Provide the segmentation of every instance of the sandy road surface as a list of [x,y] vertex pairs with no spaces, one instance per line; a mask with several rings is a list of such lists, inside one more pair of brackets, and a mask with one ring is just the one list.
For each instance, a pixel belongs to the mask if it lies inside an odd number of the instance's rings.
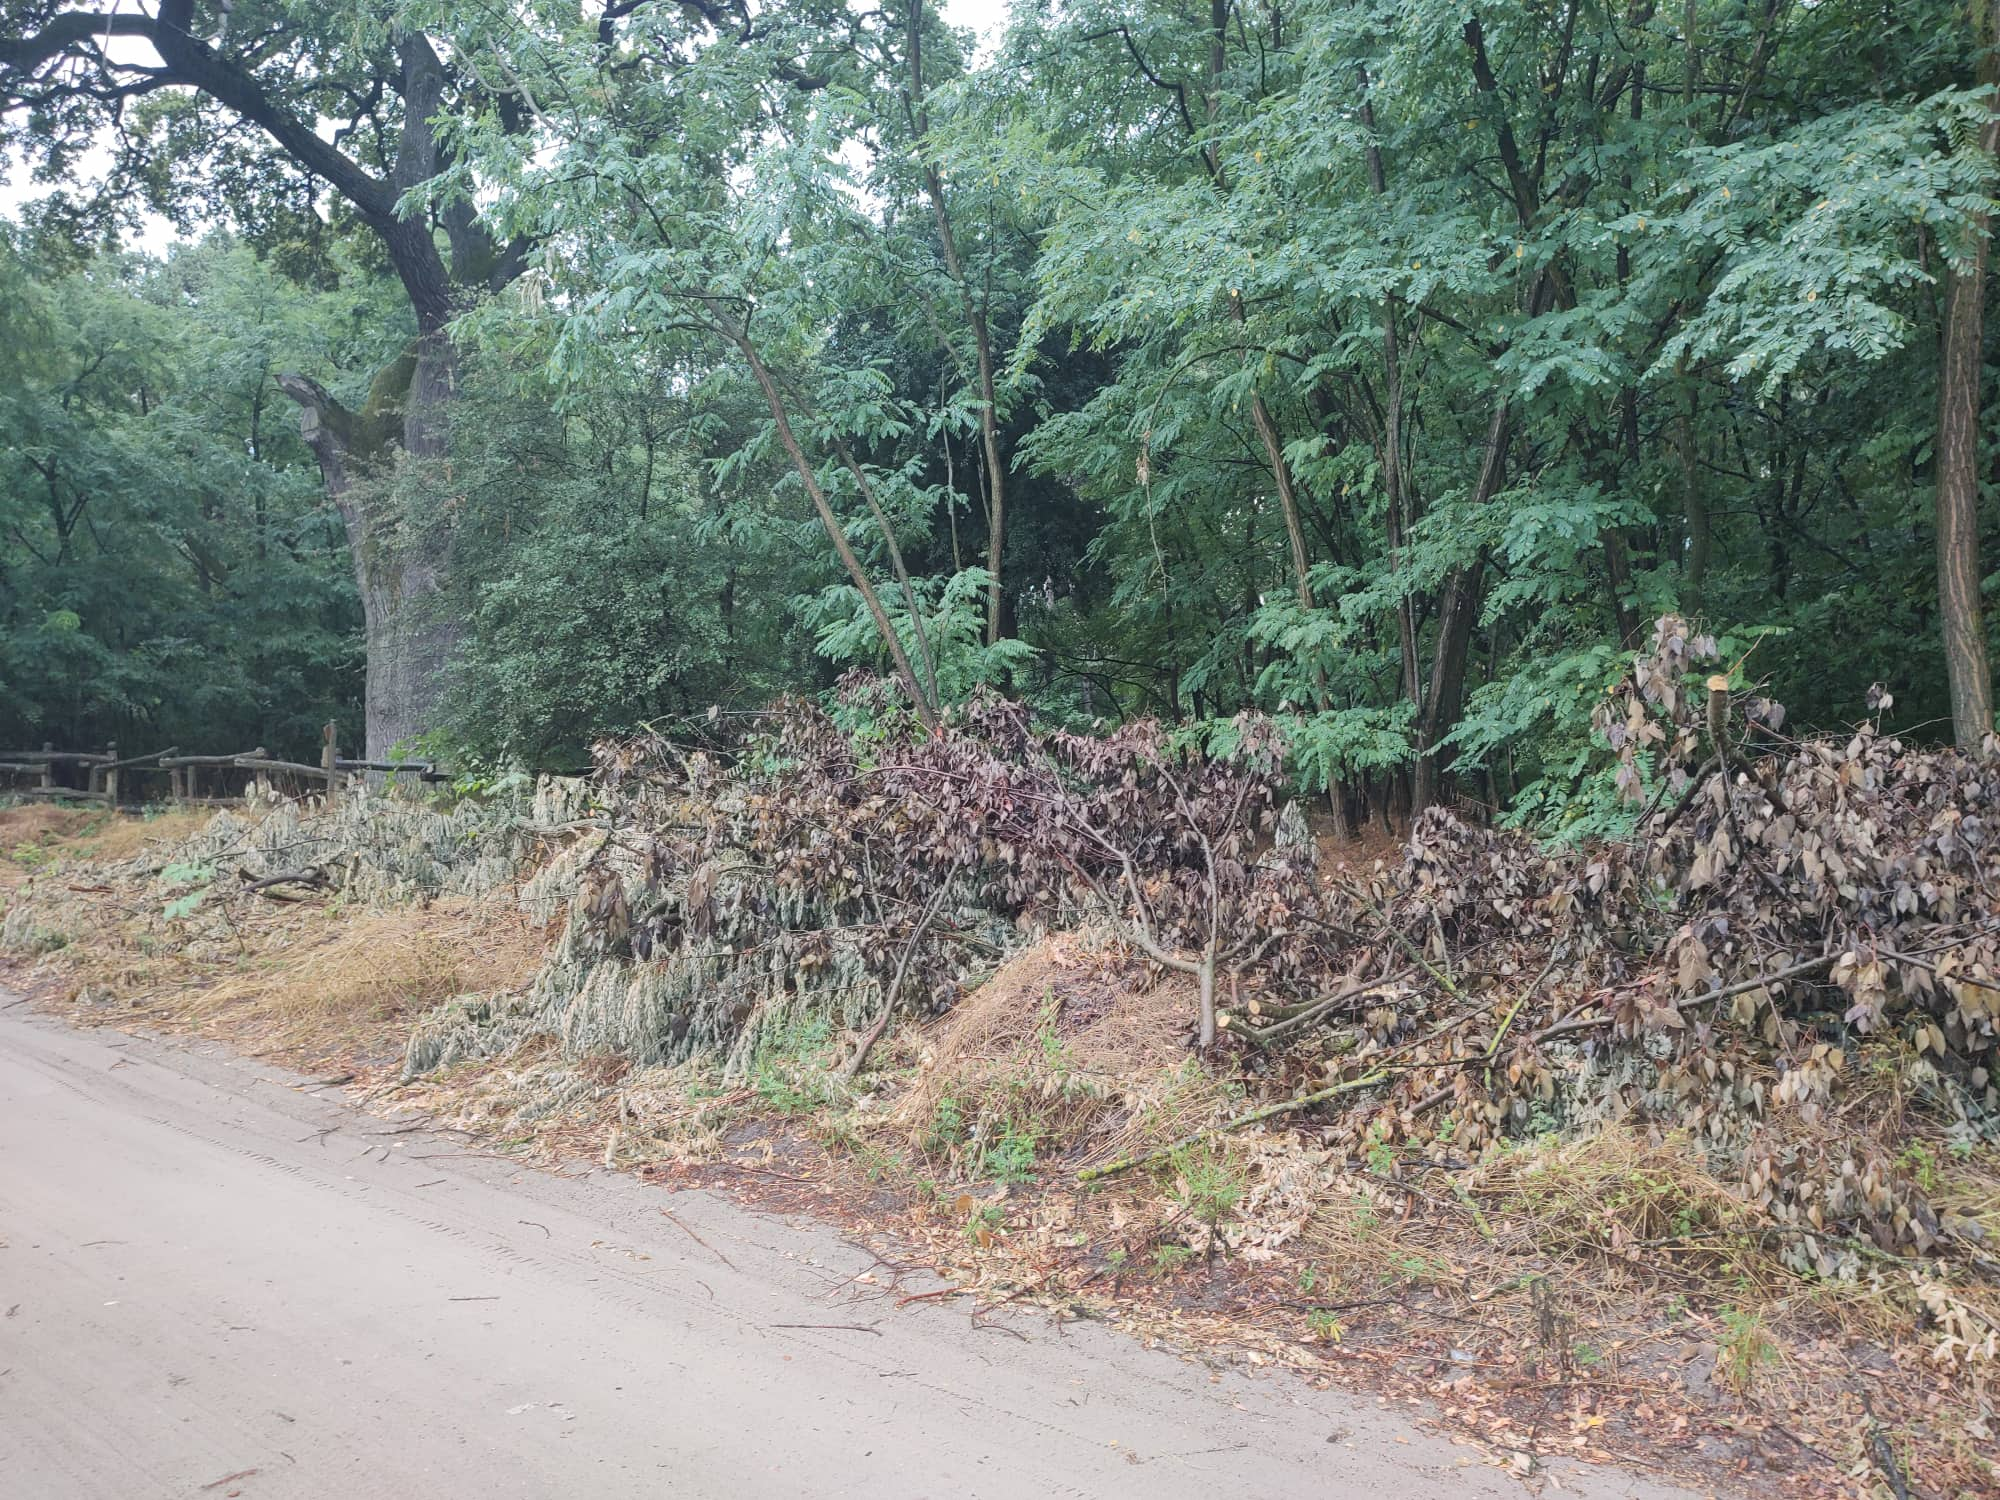
[[[215,1051],[64,1027],[17,1005],[0,1010],[0,1492],[20,1500],[431,1497],[970,1497],[1271,1495],[1520,1497],[1521,1485],[1367,1401],[1305,1390],[1287,1378],[1222,1377],[1092,1326],[1060,1328],[1029,1314],[975,1333],[963,1308],[863,1300],[870,1257],[817,1227],[751,1214],[708,1193],[671,1193],[611,1174],[567,1179],[465,1155],[449,1139],[407,1134],[272,1070]],[[1594,1471],[1563,1476],[1564,1494],[1638,1498],[1678,1492]]]

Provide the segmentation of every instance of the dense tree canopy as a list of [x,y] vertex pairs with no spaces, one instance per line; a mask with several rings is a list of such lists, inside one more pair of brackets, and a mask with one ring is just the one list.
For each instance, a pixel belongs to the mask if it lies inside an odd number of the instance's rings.
[[[448,436],[353,446],[345,535],[381,569],[420,559],[447,693],[419,728],[466,757],[562,765],[596,734],[825,686],[847,665],[883,670],[924,718],[988,683],[1072,724],[1157,713],[1204,735],[1253,704],[1282,717],[1294,777],[1350,815],[1466,794],[1555,831],[1613,827],[1619,815],[1590,715],[1655,615],[1689,612],[1805,723],[1858,719],[1879,680],[1916,733],[1973,745],[1992,727],[1980,556],[1991,556],[1985,252],[1996,133],[1987,11],[1960,3],[1340,0],[1096,0],[1021,6],[986,57],[929,5],[525,3],[500,12],[434,3],[292,6],[174,9],[380,195],[159,44],[160,66],[77,27],[72,6],[9,5],[23,42],[0,47],[11,132],[60,190],[28,215],[3,270],[18,373],[5,399],[0,737],[195,735],[202,716],[280,736],[353,696],[356,606],[302,447],[272,412],[276,375],[296,370],[356,420],[407,414],[415,396],[371,376],[425,338],[447,339]],[[210,235],[158,264],[78,250],[114,220],[75,146],[118,114],[112,176]],[[452,287],[433,308],[411,286],[426,246]]]
[[289,361],[312,360],[331,372],[369,363],[396,331],[393,310],[366,281],[350,295],[302,290],[239,244],[220,236],[154,263],[111,255],[65,271],[10,240],[0,241],[0,526],[0,739],[75,746],[145,739],[192,746],[311,744],[320,721],[358,708],[361,626],[338,522],[324,509],[317,476],[271,374]]

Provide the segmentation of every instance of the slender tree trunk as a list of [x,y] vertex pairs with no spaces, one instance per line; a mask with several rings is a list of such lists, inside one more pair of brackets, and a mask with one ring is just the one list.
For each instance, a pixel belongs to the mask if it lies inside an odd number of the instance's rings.
[[935,730],[940,724],[936,706],[927,695],[865,569],[854,552],[814,470],[791,426],[782,392],[746,329],[729,318],[719,305],[710,300],[709,312],[717,328],[742,354],[759,389],[765,397],[781,443],[802,482],[834,550],[869,611],[896,674],[918,715],[927,727]]
[[[1284,443],[1261,392],[1253,388],[1251,395],[1251,418],[1271,471],[1287,536],[1294,590],[1301,608],[1310,611],[1316,607],[1310,580],[1310,559],[1299,510],[1295,479],[1284,453]],[[1226,32],[1231,0],[1212,0],[1207,115],[1212,126],[1218,115],[1220,78],[1226,64]],[[1229,189],[1213,145],[1204,154],[1217,192],[1226,196]],[[1311,673],[1316,708],[1325,711],[1329,702],[1323,668],[1316,664]],[[1240,331],[1248,323],[1242,297],[1233,290],[1227,299],[1231,321]]]
[[1978,524],[1978,459],[1981,398],[1983,301],[1988,250],[1983,223],[1971,253],[1964,262],[1945,265],[1936,474],[1936,539],[1939,600],[1955,741],[1961,750],[1976,754],[1993,724],[1991,676],[1982,611]]
[[[1261,396],[1252,392],[1252,418],[1271,469],[1287,535],[1295,590],[1300,606],[1309,610],[1315,606],[1309,578],[1310,559],[1298,509],[1294,479],[1283,452],[1282,440]],[[1237,320],[1241,321],[1240,301],[1236,306]]]
[[1621,649],[1630,647],[1637,637],[1639,628],[1636,614],[1630,601],[1631,587],[1629,557],[1624,537],[1617,528],[1606,528],[1600,537],[1606,563],[1608,603]]
[[[1963,260],[1944,255],[1936,479],[1936,539],[1939,600],[1955,741],[1962,752],[1977,753],[1993,727],[1992,682],[1982,609],[1978,525],[1979,440],[1983,377],[1983,312],[1989,252],[1990,217],[1982,212],[1972,222],[1972,241]],[[2000,83],[2000,17],[1990,0],[1980,0],[1971,7],[1973,39],[1978,51],[1978,80],[1989,87]],[[2000,145],[2000,97],[1990,97],[1979,146],[1990,165]]]
[[[1625,535],[1620,527],[1606,527],[1601,538],[1606,562],[1612,614],[1622,650],[1636,645],[1640,627],[1630,597],[1630,569]],[[1628,484],[1638,486],[1643,459],[1635,384],[1628,382],[1619,393],[1620,425]],[[1642,60],[1634,65],[1628,115],[1636,128],[1643,119],[1647,68]],[[1620,243],[1616,255],[1616,275],[1621,288],[1629,284],[1631,269],[1630,246]],[[1628,6],[1628,20],[1642,24],[1651,16],[1650,0],[1646,6]],[[1631,211],[1633,191],[1630,169],[1622,175],[1627,211]]]
[[[1440,740],[1456,725],[1461,711],[1468,652],[1480,605],[1486,559],[1483,552],[1448,575],[1440,602],[1439,620],[1426,699],[1418,719],[1417,758],[1411,793],[1411,816],[1418,815],[1441,798],[1444,778],[1438,762]],[[1483,447],[1479,472],[1469,503],[1472,510],[1482,509],[1498,494],[1504,475],[1511,430],[1511,397],[1497,397]],[[1529,320],[1540,317],[1558,299],[1559,291],[1552,266],[1539,272],[1526,300]]]
[[935,662],[918,598],[903,558],[896,530],[880,503],[871,481],[845,444],[836,443],[838,457],[855,481],[883,540],[910,619],[913,638],[918,650],[930,701],[942,705]]
[[927,153],[928,123],[923,76],[921,41],[923,0],[911,0],[908,24],[908,49],[912,91],[912,121],[927,197],[930,202],[947,271],[958,288],[966,320],[973,334],[981,401],[981,431],[987,469],[989,538],[988,561],[990,579],[987,603],[987,644],[992,645],[1003,636],[1003,565],[1006,515],[1005,468],[1001,460],[992,341],[984,304],[975,299],[957,249],[940,174]]
[[[1394,301],[1384,298],[1382,317],[1384,377],[1384,409],[1382,462],[1387,506],[1386,526],[1392,573],[1400,573],[1404,531],[1409,520],[1402,454],[1403,389],[1398,326]],[[1413,601],[1406,594],[1397,601],[1397,622],[1403,692],[1415,711],[1421,714],[1423,703]],[[1386,170],[1379,142],[1374,138],[1375,120],[1372,103],[1364,97],[1360,117],[1371,138],[1364,155],[1371,192],[1378,199],[1386,198]],[[1364,91],[1368,84],[1364,73],[1362,84]]]
[[1703,493],[1697,466],[1691,409],[1695,400],[1693,392],[1684,393],[1674,424],[1674,445],[1681,476],[1681,490],[1686,532],[1683,559],[1683,604],[1689,616],[1699,616],[1703,608],[1706,580],[1712,552],[1712,525],[1706,497]]
[[[1293,474],[1284,455],[1282,440],[1260,394],[1253,391],[1251,400],[1252,418],[1274,479],[1287,536],[1296,598],[1301,608],[1309,613],[1317,607],[1310,581],[1310,559],[1300,517]],[[1324,713],[1330,703],[1324,666],[1315,661],[1310,672],[1315,708]],[[1243,317],[1240,298],[1232,298],[1232,309],[1240,327]]]
[[[1420,813],[1440,799],[1444,780],[1439,763],[1439,742],[1457,722],[1461,708],[1469,650],[1481,600],[1485,559],[1483,552],[1448,575],[1442,595],[1427,699],[1418,721],[1418,753],[1412,790],[1412,814]],[[1498,492],[1504,472],[1511,413],[1510,403],[1504,398],[1497,403],[1489,423],[1480,471],[1471,502],[1474,509],[1484,505]]]

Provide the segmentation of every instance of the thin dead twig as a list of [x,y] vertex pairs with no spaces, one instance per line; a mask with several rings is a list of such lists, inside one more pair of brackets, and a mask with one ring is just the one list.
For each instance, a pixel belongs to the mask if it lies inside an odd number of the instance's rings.
[[950,888],[950,877],[940,881],[905,945],[885,997],[881,1015],[861,1041],[855,1053],[842,1070],[842,1081],[852,1081],[860,1072],[877,1042],[886,1030],[895,1012],[901,989],[915,951],[924,933],[936,916]]
[[731,1269],[736,1270],[734,1263],[724,1254],[713,1246],[691,1226],[681,1220],[670,1210],[662,1208],[660,1214],[687,1234],[706,1250]]

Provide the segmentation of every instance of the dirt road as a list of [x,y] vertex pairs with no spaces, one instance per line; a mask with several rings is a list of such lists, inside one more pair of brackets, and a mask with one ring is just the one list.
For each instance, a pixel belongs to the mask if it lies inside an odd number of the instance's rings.
[[[562,1178],[479,1157],[447,1138],[405,1133],[289,1076],[206,1049],[68,1029],[14,1005],[0,1015],[0,1489],[28,1500],[150,1500],[154,1497],[472,1497],[1002,1497],[1256,1494],[1522,1496],[1520,1483],[1370,1401],[1308,1391],[1286,1377],[1220,1376],[1107,1331],[1021,1315],[977,1332],[962,1305],[896,1306],[866,1275],[872,1258],[818,1227],[753,1215],[710,1194],[668,1192],[611,1174]],[[1563,1476],[1564,1493],[1637,1499],[1679,1492],[1594,1471]]]

